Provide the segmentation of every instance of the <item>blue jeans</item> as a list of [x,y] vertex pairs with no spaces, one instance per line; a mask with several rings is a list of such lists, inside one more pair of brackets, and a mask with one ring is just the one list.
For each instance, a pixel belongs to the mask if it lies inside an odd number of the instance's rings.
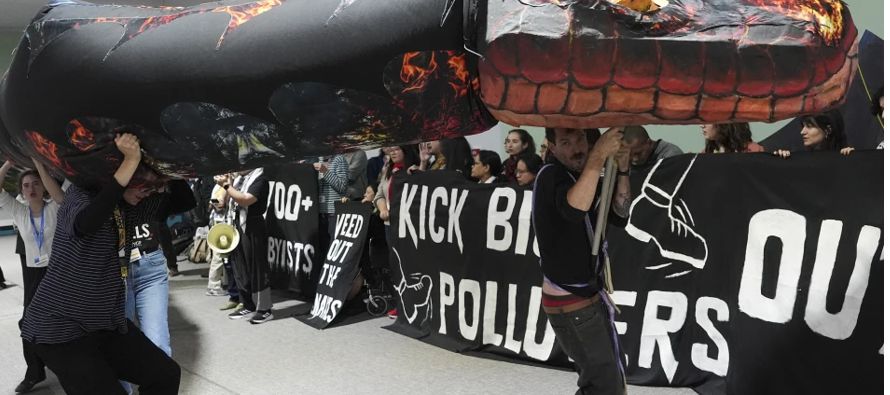
[[168,324],[168,282],[167,261],[161,249],[142,256],[139,260],[130,264],[129,273],[127,280],[126,313],[127,318],[134,322],[138,320],[140,329],[148,339],[169,356],[172,354]]

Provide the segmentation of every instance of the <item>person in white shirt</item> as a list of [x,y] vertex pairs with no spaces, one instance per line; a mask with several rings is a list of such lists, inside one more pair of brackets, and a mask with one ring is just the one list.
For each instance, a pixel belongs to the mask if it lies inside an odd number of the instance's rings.
[[[230,300],[234,298],[234,302],[237,306],[238,295],[236,287],[228,287],[235,292],[231,293],[222,288],[223,273],[226,273],[224,260],[220,255],[214,253],[210,260],[209,270],[208,275],[207,296],[230,296]],[[215,185],[211,193],[210,205],[209,224],[210,228],[219,223],[227,223],[228,201],[225,191],[221,185]],[[230,284],[235,281],[229,272],[228,277]]]
[[502,169],[502,164],[499,155],[493,151],[485,150],[480,150],[474,157],[474,163],[471,170],[471,176],[480,183],[490,184],[499,182],[498,176],[501,175]]
[[[27,170],[20,175],[18,183],[19,190],[24,202],[17,200],[14,195],[4,190],[0,190],[0,207],[10,211],[15,225],[19,231],[24,242],[26,266],[23,270],[24,300],[24,307],[27,308],[45,274],[49,260],[52,242],[55,232],[57,213],[65,195],[57,182],[51,177],[40,162],[33,160],[36,170]],[[23,339],[23,353],[28,367],[23,381],[16,387],[15,392],[20,393],[29,391],[46,377],[44,363],[33,350],[33,345]],[[0,168],[0,180],[4,180],[14,164],[8,160]],[[47,191],[52,200],[44,201]]]

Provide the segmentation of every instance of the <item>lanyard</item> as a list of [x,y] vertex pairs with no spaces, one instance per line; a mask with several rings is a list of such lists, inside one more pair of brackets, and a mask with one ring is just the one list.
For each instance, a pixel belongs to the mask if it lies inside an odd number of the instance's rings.
[[114,217],[118,230],[118,244],[121,278],[126,279],[128,275],[129,257],[129,249],[125,247],[127,246],[126,229],[119,207],[115,207],[114,212]]
[[35,222],[33,216],[29,214],[29,218],[31,222],[32,226],[32,230],[38,247],[38,254],[34,259],[35,263],[39,262],[40,256],[42,251],[42,247],[44,243],[45,227],[45,208],[46,206],[45,203],[41,210],[40,223],[40,227],[39,232]]

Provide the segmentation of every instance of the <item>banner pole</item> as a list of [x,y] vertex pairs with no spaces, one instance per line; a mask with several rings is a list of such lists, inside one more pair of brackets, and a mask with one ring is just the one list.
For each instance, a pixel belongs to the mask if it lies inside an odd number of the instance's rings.
[[[612,196],[614,191],[614,187],[616,182],[617,164],[613,157],[609,157],[606,162],[601,188],[600,201],[598,212],[597,221],[592,242],[592,255],[597,258],[599,254],[600,244],[604,238],[605,229],[607,221],[608,212],[611,207]],[[607,255],[604,260],[605,289],[610,295],[613,291],[610,262]],[[594,267],[596,264],[596,259],[594,259]]]
[[592,244],[592,255],[597,256],[605,228],[606,219],[608,214],[608,211],[611,207],[611,199],[616,179],[617,166],[615,161],[611,156],[606,160],[606,164],[602,181],[598,214]]

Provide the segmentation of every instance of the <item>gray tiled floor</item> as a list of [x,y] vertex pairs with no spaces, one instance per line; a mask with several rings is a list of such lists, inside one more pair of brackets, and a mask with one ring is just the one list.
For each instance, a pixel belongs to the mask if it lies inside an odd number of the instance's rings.
[[[455,354],[380,328],[391,323],[386,317],[320,331],[288,317],[299,302],[283,301],[276,303],[276,320],[256,327],[243,321],[231,321],[218,308],[226,298],[204,296],[206,280],[199,277],[207,265],[181,264],[184,274],[173,279],[171,287],[170,325],[175,358],[183,368],[181,394],[465,394],[569,394],[574,392],[575,373],[496,361]],[[13,286],[0,292],[0,348],[6,364],[0,371],[0,393],[11,393],[25,371],[17,326],[21,314],[22,286]],[[0,262],[9,283],[22,284],[17,256],[12,254],[15,238],[0,236]],[[692,394],[690,389],[674,389],[631,387],[629,394]],[[35,394],[63,393],[55,377],[51,375],[49,379],[35,388]]]

